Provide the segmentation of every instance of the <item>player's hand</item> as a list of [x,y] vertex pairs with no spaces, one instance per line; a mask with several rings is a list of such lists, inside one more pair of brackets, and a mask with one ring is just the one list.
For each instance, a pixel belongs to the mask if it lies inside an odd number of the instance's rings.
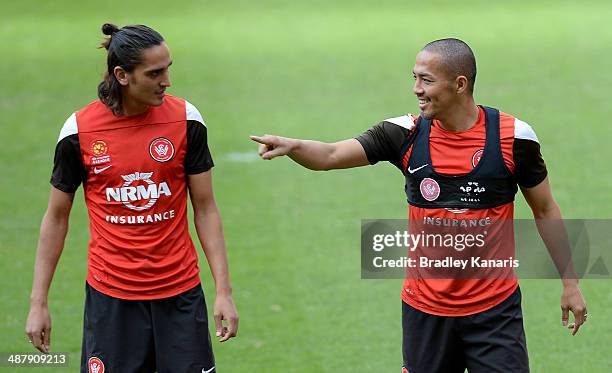
[[51,333],[51,320],[47,305],[35,305],[33,304],[30,309],[25,330],[29,340],[35,348],[44,353],[49,353],[50,349]]
[[283,137],[276,136],[272,135],[256,136],[251,135],[250,139],[260,144],[259,146],[258,153],[263,160],[269,160],[279,156],[288,155],[293,149],[295,140]]
[[[217,295],[215,300],[213,316],[214,316],[216,331],[216,336],[220,338],[219,341],[224,342],[231,338],[236,336],[239,322],[239,317],[231,295]],[[224,320],[227,325],[224,325]]]
[[[579,284],[573,284],[564,286],[561,298],[562,320],[562,325],[572,330],[571,334],[574,335],[578,332],[579,328],[586,322],[587,316],[587,312],[586,303],[578,285]],[[569,314],[570,310],[574,316],[574,322],[569,324]]]

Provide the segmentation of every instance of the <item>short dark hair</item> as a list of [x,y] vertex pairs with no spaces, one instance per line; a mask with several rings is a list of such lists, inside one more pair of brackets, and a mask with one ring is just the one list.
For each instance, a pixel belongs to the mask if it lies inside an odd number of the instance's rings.
[[471,93],[473,93],[476,79],[476,62],[474,54],[472,50],[466,43],[461,40],[453,38],[446,38],[433,41],[424,46],[421,51],[425,51],[438,54],[442,57],[442,62],[447,72],[454,78],[463,75],[468,79],[469,88]]
[[98,86],[98,98],[117,115],[121,115],[123,111],[121,87],[114,74],[114,68],[119,66],[127,72],[132,72],[136,66],[142,62],[142,50],[159,45],[164,41],[163,37],[156,31],[144,25],[131,25],[125,26],[120,29],[114,24],[106,23],[102,25],[102,34],[110,36],[101,43],[100,48],[104,48],[108,51],[107,60],[107,68],[104,74],[103,80]]

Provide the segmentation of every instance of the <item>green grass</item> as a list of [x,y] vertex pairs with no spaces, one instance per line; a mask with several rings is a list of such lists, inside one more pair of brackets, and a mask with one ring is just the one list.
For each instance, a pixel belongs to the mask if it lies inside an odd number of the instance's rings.
[[[223,215],[236,303],[241,316],[239,337],[229,343],[213,345],[221,372],[398,372],[401,365],[400,280],[360,280],[359,228],[361,218],[400,218],[406,215],[402,175],[389,165],[325,173],[303,170],[286,159],[269,162],[233,162],[226,154],[256,151],[247,135],[269,133],[331,141],[355,136],[382,119],[418,110],[412,91],[411,70],[417,50],[432,39],[450,36],[462,38],[472,45],[478,60],[477,101],[507,111],[530,123],[538,133],[556,197],[565,216],[575,218],[610,218],[612,178],[609,173],[611,127],[607,123],[612,114],[609,98],[612,28],[606,26],[612,16],[612,5],[607,2],[471,2],[435,1],[417,5],[402,1],[347,1],[228,1],[120,2],[32,1],[3,4],[0,101],[1,174],[0,181],[0,270],[3,289],[0,298],[0,351],[30,351],[24,332],[38,229],[46,204],[53,151],[59,130],[67,115],[95,99],[96,87],[104,67],[104,52],[95,48],[101,38],[100,25],[104,22],[149,24],[165,36],[174,57],[171,93],[187,98],[199,108],[208,124],[211,148],[216,162],[214,174],[217,201]],[[524,314],[532,372],[612,372],[609,348],[612,332],[612,284],[607,279],[581,282],[592,317],[575,338],[560,327],[559,281],[522,280]],[[87,219],[81,191],[73,208],[70,231],[49,297],[53,321],[53,350],[71,352],[71,371],[77,371],[80,352],[84,279],[86,269]],[[214,297],[207,265],[202,261],[202,276],[210,307]],[[517,198],[517,217],[531,216],[521,197]]]

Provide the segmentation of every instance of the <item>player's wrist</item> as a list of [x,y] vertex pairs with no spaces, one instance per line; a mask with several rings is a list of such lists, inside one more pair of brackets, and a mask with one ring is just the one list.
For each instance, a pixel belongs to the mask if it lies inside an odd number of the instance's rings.
[[47,297],[37,296],[31,296],[30,301],[31,308],[32,307],[47,307],[48,301]]
[[289,155],[294,152],[299,150],[302,146],[302,144],[301,140],[297,139],[289,138],[285,138],[288,148],[288,153]]
[[218,297],[223,296],[232,296],[232,290],[231,286],[223,286],[221,287],[217,287],[216,290],[216,294]]

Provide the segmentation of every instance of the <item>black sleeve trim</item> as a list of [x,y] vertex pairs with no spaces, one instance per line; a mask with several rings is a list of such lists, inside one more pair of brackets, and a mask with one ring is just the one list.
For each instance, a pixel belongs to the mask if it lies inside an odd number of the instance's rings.
[[214,165],[207,143],[207,130],[206,126],[199,122],[194,120],[187,120],[187,152],[185,160],[185,172],[189,175],[205,172],[211,169]]
[[54,164],[50,182],[55,188],[67,193],[74,193],[83,181],[86,174],[82,161],[78,136],[78,134],[74,134],[66,137],[59,141],[56,146],[54,158]]
[[515,138],[513,146],[513,151],[515,166],[515,176],[518,184],[523,187],[529,188],[534,187],[541,183],[547,176],[547,169],[543,158],[540,151],[540,146],[538,142],[530,140]]
[[382,122],[369,129],[363,134],[355,138],[360,142],[363,147],[369,162],[373,165],[380,161],[387,161],[391,163],[402,171],[402,157],[403,159],[402,149],[405,148],[406,142],[412,141],[414,132],[414,128],[410,130],[392,123],[386,122]]
[[376,150],[372,149],[371,141],[368,137],[370,129],[368,132],[354,138],[362,145],[362,146],[366,154],[368,161],[371,165],[378,163],[378,161],[375,156],[375,151]]

